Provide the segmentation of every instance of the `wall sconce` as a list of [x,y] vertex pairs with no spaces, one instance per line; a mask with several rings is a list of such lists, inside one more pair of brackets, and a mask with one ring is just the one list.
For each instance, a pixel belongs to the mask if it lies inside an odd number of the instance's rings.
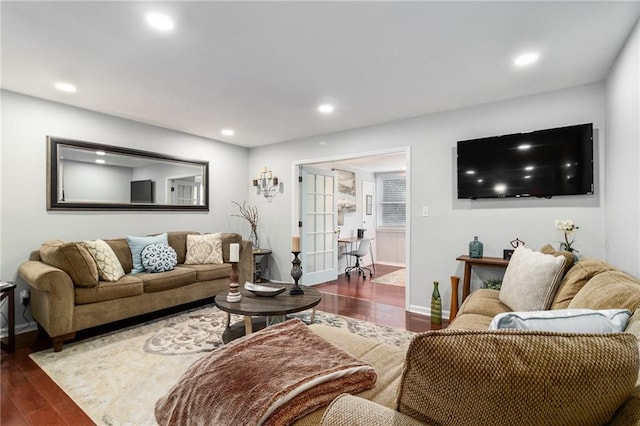
[[279,182],[278,178],[274,176],[271,170],[268,170],[265,165],[262,170],[258,173],[257,178],[253,180],[253,186],[258,188],[258,193],[262,192],[265,198],[267,198],[268,202],[271,202],[273,198],[276,194]]

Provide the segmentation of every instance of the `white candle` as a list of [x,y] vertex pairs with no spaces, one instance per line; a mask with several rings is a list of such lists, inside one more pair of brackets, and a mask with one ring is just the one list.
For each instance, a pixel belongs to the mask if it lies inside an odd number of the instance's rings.
[[295,252],[300,252],[300,236],[293,236],[292,239],[292,251]]
[[263,173],[266,173],[268,171],[267,166],[264,166],[262,170]]
[[239,253],[240,245],[237,243],[231,243],[230,246],[230,254],[229,258],[230,262],[239,262]]

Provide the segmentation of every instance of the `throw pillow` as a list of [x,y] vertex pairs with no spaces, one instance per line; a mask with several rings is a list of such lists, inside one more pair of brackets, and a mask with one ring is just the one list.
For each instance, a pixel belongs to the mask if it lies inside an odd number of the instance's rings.
[[558,257],[534,251],[525,247],[521,246],[516,248],[510,260],[504,275],[502,286],[499,295],[500,301],[515,311],[534,311],[548,309],[552,302],[559,283],[562,277],[565,261],[565,257]]
[[127,236],[127,241],[131,250],[133,266],[132,273],[144,272],[145,270],[142,264],[141,255],[142,250],[149,244],[159,243],[168,244],[167,233],[164,233],[156,236],[140,237],[131,236]]
[[477,424],[520,426],[550,424],[606,424],[632,392],[638,375],[639,355],[635,336],[628,333],[590,334],[557,333],[517,330],[481,331],[461,330],[427,331],[415,336],[409,346],[397,398],[397,410],[428,424],[472,425]]
[[187,252],[185,260],[185,264],[223,264],[222,239],[220,233],[215,234],[193,235],[187,235]]
[[177,263],[177,255],[175,250],[167,244],[156,243],[147,245],[141,252],[141,257],[142,263],[146,271],[154,273],[173,270]]
[[98,285],[99,276],[97,266],[94,259],[84,246],[80,243],[65,243],[59,240],[51,240],[43,243],[40,248],[39,254],[42,261],[47,264],[51,265],[60,269],[67,273],[75,285],[81,287],[94,287]]
[[631,311],[623,309],[593,310],[589,309],[565,309],[556,310],[521,312],[512,312],[500,313],[493,318],[489,326],[489,330],[506,329],[517,329],[577,333],[611,333],[624,331],[631,316]]
[[115,282],[125,275],[125,273],[113,249],[104,241],[100,239],[93,241],[84,241],[83,243],[96,262],[100,279],[103,281]]

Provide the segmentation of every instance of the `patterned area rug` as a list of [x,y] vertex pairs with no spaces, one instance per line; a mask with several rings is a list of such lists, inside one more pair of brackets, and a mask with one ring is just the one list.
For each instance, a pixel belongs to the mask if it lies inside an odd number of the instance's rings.
[[[133,327],[106,334],[79,342],[67,344],[61,352],[55,353],[50,349],[29,355],[83,410],[97,425],[147,425],[156,424],[154,417],[154,403],[168,391],[192,363],[222,344],[221,339],[226,323],[226,314],[213,306],[207,306]],[[408,346],[413,333],[359,320],[317,311],[314,322],[339,328],[395,346]],[[288,316],[299,318],[308,323],[311,311]],[[232,315],[231,322],[241,321],[243,317]]]
[[403,268],[376,278],[372,281],[373,283],[391,285],[404,287],[406,278],[406,270],[407,269]]

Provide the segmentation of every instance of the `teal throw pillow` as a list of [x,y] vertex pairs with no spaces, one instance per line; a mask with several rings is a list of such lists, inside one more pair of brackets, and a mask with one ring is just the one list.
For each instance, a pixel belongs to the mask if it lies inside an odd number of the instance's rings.
[[127,236],[127,240],[131,251],[133,264],[133,268],[131,272],[134,273],[144,272],[145,269],[142,263],[141,254],[143,249],[148,245],[157,243],[168,244],[167,233],[165,233],[155,236],[143,237]]
[[170,245],[159,243],[147,245],[141,252],[141,259],[143,266],[147,272],[156,273],[170,271],[177,265],[177,255],[174,249]]

